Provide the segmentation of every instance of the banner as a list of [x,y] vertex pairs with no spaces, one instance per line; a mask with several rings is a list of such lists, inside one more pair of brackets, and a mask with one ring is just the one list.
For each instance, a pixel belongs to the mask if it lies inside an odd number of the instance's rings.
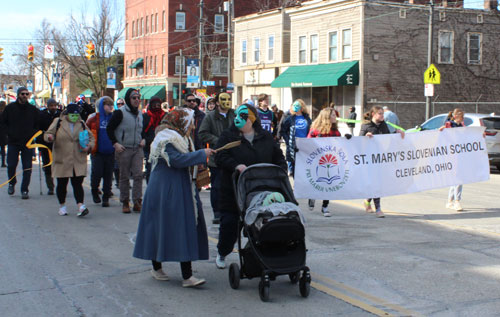
[[489,179],[490,171],[485,139],[483,135],[484,127],[467,127],[411,133],[407,133],[404,139],[398,134],[376,135],[372,137],[354,137],[349,140],[344,137],[316,138],[297,138],[296,143],[299,150],[296,156],[295,178],[294,191],[296,198],[303,198],[329,200],[354,199],[381,197],[417,192],[461,184],[485,181]]
[[200,81],[199,72],[199,60],[197,59],[187,59],[187,70],[186,68],[187,74],[187,78],[186,87],[189,88],[195,88],[199,87],[199,79]]

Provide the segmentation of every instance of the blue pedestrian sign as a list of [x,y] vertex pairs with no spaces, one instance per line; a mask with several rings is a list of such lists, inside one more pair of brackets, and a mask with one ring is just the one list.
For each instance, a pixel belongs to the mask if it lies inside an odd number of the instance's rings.
[[234,83],[227,83],[226,90],[228,93],[232,93],[234,90]]
[[215,81],[203,81],[203,86],[215,86]]

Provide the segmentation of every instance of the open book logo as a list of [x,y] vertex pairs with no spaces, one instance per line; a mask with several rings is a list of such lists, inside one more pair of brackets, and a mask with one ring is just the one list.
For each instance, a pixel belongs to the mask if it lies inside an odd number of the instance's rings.
[[326,183],[330,185],[336,180],[340,180],[340,170],[337,158],[334,154],[326,154],[319,159],[318,165],[316,168],[316,173],[317,177],[316,182],[321,183],[321,182]]
[[309,183],[313,187],[315,191],[322,192],[333,192],[341,190],[345,186],[349,179],[349,164],[348,155],[343,148],[340,147],[333,144],[327,144],[323,143],[324,145],[316,148],[307,154],[305,159],[306,167],[306,177]]

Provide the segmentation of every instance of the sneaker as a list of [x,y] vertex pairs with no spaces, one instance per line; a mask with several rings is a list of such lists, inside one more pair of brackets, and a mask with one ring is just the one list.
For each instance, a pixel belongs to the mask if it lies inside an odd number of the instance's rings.
[[446,208],[450,209],[454,209],[454,202],[452,201],[448,201],[446,205]]
[[21,197],[23,200],[29,199],[29,196],[28,191],[24,191],[20,194],[22,194]]
[[151,274],[156,280],[163,281],[168,281],[169,279],[169,278],[165,272],[160,268],[160,269],[155,271],[154,269],[151,270]]
[[193,276],[192,275],[189,279],[183,280],[182,285],[182,287],[195,287],[203,284],[206,282],[205,279],[200,279]]
[[313,211],[312,210],[314,209],[315,201],[316,200],[310,199],[308,200],[308,204],[309,210]]
[[226,265],[225,261],[225,257],[221,256],[222,255],[217,255],[215,263],[216,263],[216,267],[220,269],[225,269]]
[[60,216],[64,216],[68,215],[66,208],[66,206],[62,206],[61,208],[60,206],[58,213]]
[[13,195],[15,192],[15,186],[13,184],[9,184],[8,189],[8,195]]
[[455,209],[457,211],[462,211],[463,209],[459,201],[455,201],[454,204],[453,209]]
[[122,213],[129,213],[131,212],[130,207],[128,199],[127,201],[124,201],[123,204],[122,209]]
[[93,202],[97,204],[101,203],[101,199],[100,197],[99,190],[97,189],[92,189],[91,192],[93,200]]
[[376,217],[379,218],[384,218],[385,216],[383,212],[379,209],[377,209],[375,213],[376,213]]
[[372,213],[374,212],[372,208],[371,204],[368,200],[364,200],[364,204],[365,210],[367,213]]
[[79,209],[79,212],[77,214],[78,217],[83,217],[89,213],[89,210],[84,206],[86,205],[82,205]]
[[331,215],[328,209],[328,207],[322,207],[322,212],[324,217],[330,217]]

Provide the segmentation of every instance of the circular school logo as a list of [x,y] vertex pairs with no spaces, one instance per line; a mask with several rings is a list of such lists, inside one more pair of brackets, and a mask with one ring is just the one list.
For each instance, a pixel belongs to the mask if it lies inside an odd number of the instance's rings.
[[347,182],[349,178],[348,160],[347,155],[343,149],[336,146],[327,145],[316,149],[309,154],[306,160],[306,176],[310,184],[313,185],[316,190],[323,192],[334,192],[340,190]]

